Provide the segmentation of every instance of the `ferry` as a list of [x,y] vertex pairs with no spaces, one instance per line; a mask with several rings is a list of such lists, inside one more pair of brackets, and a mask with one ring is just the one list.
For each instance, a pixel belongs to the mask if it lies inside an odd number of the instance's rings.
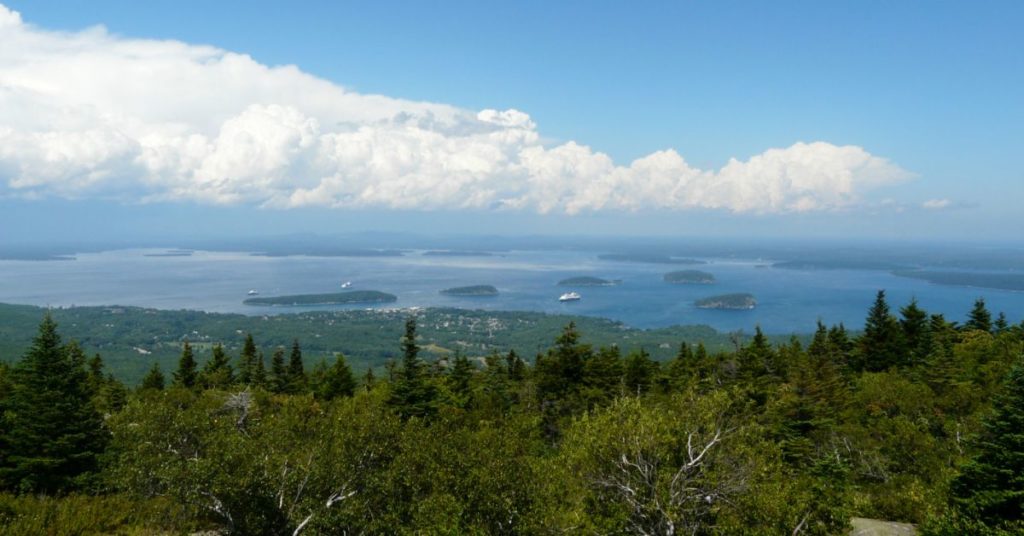
[[581,299],[581,295],[576,292],[563,293],[559,298],[559,301],[562,302],[579,301]]

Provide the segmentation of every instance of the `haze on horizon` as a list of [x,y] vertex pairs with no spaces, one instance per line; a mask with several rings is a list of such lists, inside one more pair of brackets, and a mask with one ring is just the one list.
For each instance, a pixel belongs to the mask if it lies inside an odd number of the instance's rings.
[[184,1],[135,7],[100,1],[86,9],[56,2],[5,0],[0,16],[0,243],[370,231],[451,233],[664,235],[668,236],[1016,240],[1023,221],[1016,204],[1024,195],[1024,173],[1016,163],[1024,132],[1021,4],[791,4],[787,10],[750,3],[702,5],[517,3],[515,8],[467,3],[336,5],[313,2],[288,10],[258,1],[241,10]]

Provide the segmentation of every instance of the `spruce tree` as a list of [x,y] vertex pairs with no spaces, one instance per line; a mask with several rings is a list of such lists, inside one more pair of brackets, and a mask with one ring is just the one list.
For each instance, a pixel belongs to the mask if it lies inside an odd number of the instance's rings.
[[262,351],[258,351],[251,380],[251,386],[262,389],[267,387],[267,374],[264,361],[264,356]]
[[239,357],[238,374],[238,382],[243,385],[250,385],[254,383],[253,378],[255,373],[257,357],[257,349],[251,333],[247,334]]
[[872,372],[880,372],[906,363],[906,353],[902,331],[897,320],[891,313],[885,298],[885,290],[880,290],[866,320],[863,334],[858,340],[858,353],[855,365],[855,370],[864,370]]
[[62,346],[53,320],[48,313],[42,321],[32,345],[13,370],[12,391],[6,403],[2,444],[6,446],[7,454],[0,469],[0,479],[10,487],[25,492],[60,492],[80,486],[96,468],[98,457],[104,449],[106,439],[101,419],[92,402],[84,362],[84,354],[76,350],[77,345]]
[[395,379],[389,402],[403,419],[414,417],[429,417],[435,412],[436,389],[428,380],[424,362],[418,357],[419,347],[416,342],[416,323],[415,318],[408,318],[405,327],[405,333],[401,345],[403,357],[400,370],[395,374]]
[[200,376],[200,382],[204,388],[225,389],[234,383],[233,371],[228,357],[221,344],[216,344],[212,349],[211,359],[207,361]]
[[376,379],[375,375],[373,371],[373,367],[368,367],[366,372],[363,378],[363,384],[367,391],[371,391],[376,384]]
[[676,355],[668,364],[666,376],[668,384],[667,390],[678,391],[682,390],[686,385],[696,377],[696,372],[697,368],[694,355],[692,350],[687,342],[682,342]]
[[463,404],[468,401],[470,390],[470,384],[475,368],[468,358],[456,349],[452,364],[451,370],[447,378],[449,386],[457,401]]
[[1006,316],[1004,312],[1000,312],[998,315],[996,320],[993,325],[995,333],[1003,333],[1009,330],[1010,326]]
[[950,488],[952,506],[961,517],[978,522],[990,530],[1004,530],[1008,534],[1024,533],[1024,362],[1018,362],[1009,372],[1003,390],[995,397],[992,414],[984,421],[984,429],[977,445],[977,454],[963,468],[959,476],[953,480]]
[[506,357],[506,366],[508,371],[509,379],[514,382],[522,381],[525,377],[526,373],[526,364],[513,349],[509,351]]
[[900,309],[901,318],[899,322],[909,355],[909,365],[915,365],[919,364],[924,360],[931,348],[931,336],[928,313],[919,307],[916,299],[912,299],[909,304]]
[[627,394],[638,396],[649,391],[653,385],[658,368],[657,363],[651,360],[648,353],[641,348],[637,351],[633,352],[626,358],[623,369],[623,381]]
[[302,352],[298,339],[295,339],[290,352],[287,372],[288,378],[288,392],[295,393],[300,393],[306,391],[307,387],[307,380],[306,373],[304,368]]
[[988,332],[992,332],[992,317],[986,306],[984,298],[978,298],[975,303],[974,306],[969,314],[968,319],[964,326],[964,330],[976,330]]
[[150,370],[144,378],[141,385],[141,389],[156,390],[163,390],[165,386],[165,378],[157,362],[154,362]]
[[356,382],[344,354],[338,353],[334,362],[328,370],[321,385],[320,396],[326,400],[330,400],[341,397],[349,397],[354,395],[356,386]]
[[173,377],[175,386],[182,387],[190,389],[196,386],[198,377],[197,370],[197,366],[191,346],[186,339],[183,346],[182,354],[179,360],[178,369],[174,372]]
[[277,348],[272,356],[270,374],[268,381],[270,390],[275,393],[284,393],[288,391],[289,387],[289,379],[288,370],[285,363],[284,352],[284,348]]

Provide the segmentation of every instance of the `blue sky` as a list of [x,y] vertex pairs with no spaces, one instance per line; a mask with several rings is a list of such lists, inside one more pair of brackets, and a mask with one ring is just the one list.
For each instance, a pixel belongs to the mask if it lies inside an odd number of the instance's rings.
[[[63,171],[44,185],[0,187],[0,225],[16,229],[40,207],[59,207],[68,218],[91,219],[102,213],[131,221],[146,213],[162,228],[223,206],[225,228],[272,210],[273,229],[388,228],[435,226],[444,233],[472,227],[490,232],[585,232],[753,234],[935,237],[944,234],[1013,239],[1024,222],[1017,205],[1024,196],[1024,168],[1017,162],[1024,144],[1024,4],[1017,2],[345,2],[67,2],[0,0],[33,30],[56,40],[101,23],[109,40],[174,40],[244,54],[262,66],[288,65],[361,95],[381,95],[407,103],[435,103],[473,114],[482,110],[515,110],[528,114],[531,124],[502,122],[501,128],[535,134],[545,150],[573,142],[590,150],[538,168],[489,171],[495,195],[480,201],[452,195],[420,204],[378,196],[365,203],[350,202],[402,177],[369,175],[355,191],[339,184],[297,197],[292,189],[254,192],[248,184],[225,190],[168,194],[170,187],[107,185],[100,188],[56,184],[75,173]],[[581,172],[533,193],[519,184],[554,169],[580,169],[600,152],[621,168],[666,148],[676,151],[690,168],[709,172],[732,185],[730,191],[710,196],[702,187],[663,204],[654,194],[622,200],[620,192],[650,177],[615,170]],[[874,174],[857,175],[849,192],[818,184],[808,192],[781,192],[778,204],[750,204],[748,190],[775,187],[755,157],[773,149],[793,148],[798,142],[830,144],[815,151],[794,150],[779,156],[787,167],[830,159],[872,168]],[[18,162],[0,153],[0,182],[42,172],[39,162]],[[283,100],[307,117],[318,119],[322,132],[331,128],[324,113]],[[616,181],[605,194],[578,195],[594,181]],[[690,176],[677,162],[661,163],[664,172]],[[735,174],[722,170],[732,157],[747,165]],[[223,126],[194,127],[212,140]],[[462,129],[466,120],[455,117],[443,132]],[[835,152],[831,146],[861,148],[857,155]],[[848,169],[837,163],[829,177],[842,177]],[[302,173],[338,174],[338,169],[308,171],[303,161]],[[274,104],[263,94],[251,97],[255,104]],[[544,196],[558,196],[556,206],[544,208]],[[50,74],[32,72],[36,86]],[[117,166],[113,174],[131,175],[131,169]],[[32,123],[25,131],[56,128]]]

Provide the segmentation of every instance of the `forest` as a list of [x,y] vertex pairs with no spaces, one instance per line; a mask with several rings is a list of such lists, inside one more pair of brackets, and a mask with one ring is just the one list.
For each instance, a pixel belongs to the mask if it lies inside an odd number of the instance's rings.
[[812,338],[773,342],[760,331],[731,348],[710,349],[699,340],[677,340],[673,357],[657,360],[643,350],[585,344],[580,328],[571,321],[540,351],[425,353],[416,317],[407,317],[392,360],[356,373],[343,353],[311,359],[298,332],[289,344],[266,345],[254,331],[236,351],[215,340],[201,346],[183,340],[173,367],[154,363],[138,386],[127,386],[108,371],[101,355],[66,337],[52,315],[43,314],[29,348],[11,365],[0,363],[0,534],[219,534],[752,534],[847,535],[854,516],[914,523],[922,535],[1024,535],[1024,323],[1012,325],[978,299],[962,324],[925,311],[915,301],[893,310],[880,291],[859,333],[820,323]]

